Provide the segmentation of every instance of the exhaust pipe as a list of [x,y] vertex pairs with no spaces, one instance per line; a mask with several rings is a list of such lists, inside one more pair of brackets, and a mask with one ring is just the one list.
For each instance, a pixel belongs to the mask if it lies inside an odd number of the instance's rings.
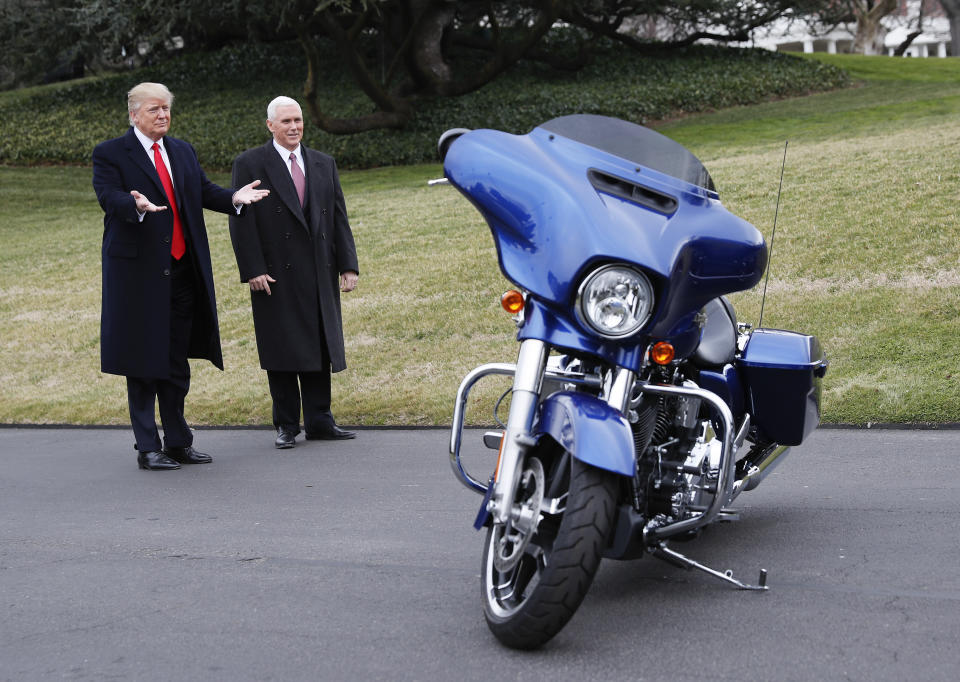
[[790,450],[789,446],[772,444],[749,453],[738,468],[745,467],[746,469],[743,475],[735,480],[731,500],[745,490],[752,490],[757,487],[768,474],[772,471],[775,466]]

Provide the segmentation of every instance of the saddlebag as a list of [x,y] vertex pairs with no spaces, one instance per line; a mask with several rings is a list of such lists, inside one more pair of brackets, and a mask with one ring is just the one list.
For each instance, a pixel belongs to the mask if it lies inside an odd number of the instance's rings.
[[822,378],[826,372],[828,361],[816,337],[789,331],[770,329],[756,329],[752,333],[744,351],[736,362],[745,380],[749,411],[763,438],[782,445],[798,445],[820,424],[820,403]]

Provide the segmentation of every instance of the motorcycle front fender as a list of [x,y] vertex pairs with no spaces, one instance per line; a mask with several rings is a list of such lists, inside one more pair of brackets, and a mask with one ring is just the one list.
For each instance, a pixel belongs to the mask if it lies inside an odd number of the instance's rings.
[[629,423],[618,411],[592,395],[568,391],[560,391],[549,396],[541,403],[538,423],[535,428],[536,435],[547,434],[575,458],[592,466],[626,476],[633,476],[635,472],[635,451],[633,437]]

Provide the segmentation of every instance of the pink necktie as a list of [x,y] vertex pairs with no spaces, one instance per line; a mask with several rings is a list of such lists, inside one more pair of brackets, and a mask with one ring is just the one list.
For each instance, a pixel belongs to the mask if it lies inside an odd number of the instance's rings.
[[305,177],[297,161],[296,155],[292,151],[290,155],[291,167],[291,173],[301,206],[303,206],[305,193]]
[[176,201],[171,179],[160,152],[159,145],[155,142],[152,147],[154,154],[154,159],[157,171],[166,194],[171,209],[173,214],[173,235],[171,245],[171,253],[174,258],[178,260],[185,254],[185,244],[181,220]]

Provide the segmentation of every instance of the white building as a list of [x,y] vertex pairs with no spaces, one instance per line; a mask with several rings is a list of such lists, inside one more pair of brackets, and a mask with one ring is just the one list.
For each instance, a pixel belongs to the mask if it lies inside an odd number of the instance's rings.
[[[938,0],[901,0],[898,9],[881,21],[884,32],[883,41],[885,53],[892,56],[909,34],[917,30],[920,3],[924,2],[924,14],[922,24],[922,33],[914,39],[903,55],[913,57],[950,57],[951,39],[949,21]],[[755,31],[752,46],[782,51],[848,53],[853,45],[856,23],[818,30],[801,21],[782,21]]]

